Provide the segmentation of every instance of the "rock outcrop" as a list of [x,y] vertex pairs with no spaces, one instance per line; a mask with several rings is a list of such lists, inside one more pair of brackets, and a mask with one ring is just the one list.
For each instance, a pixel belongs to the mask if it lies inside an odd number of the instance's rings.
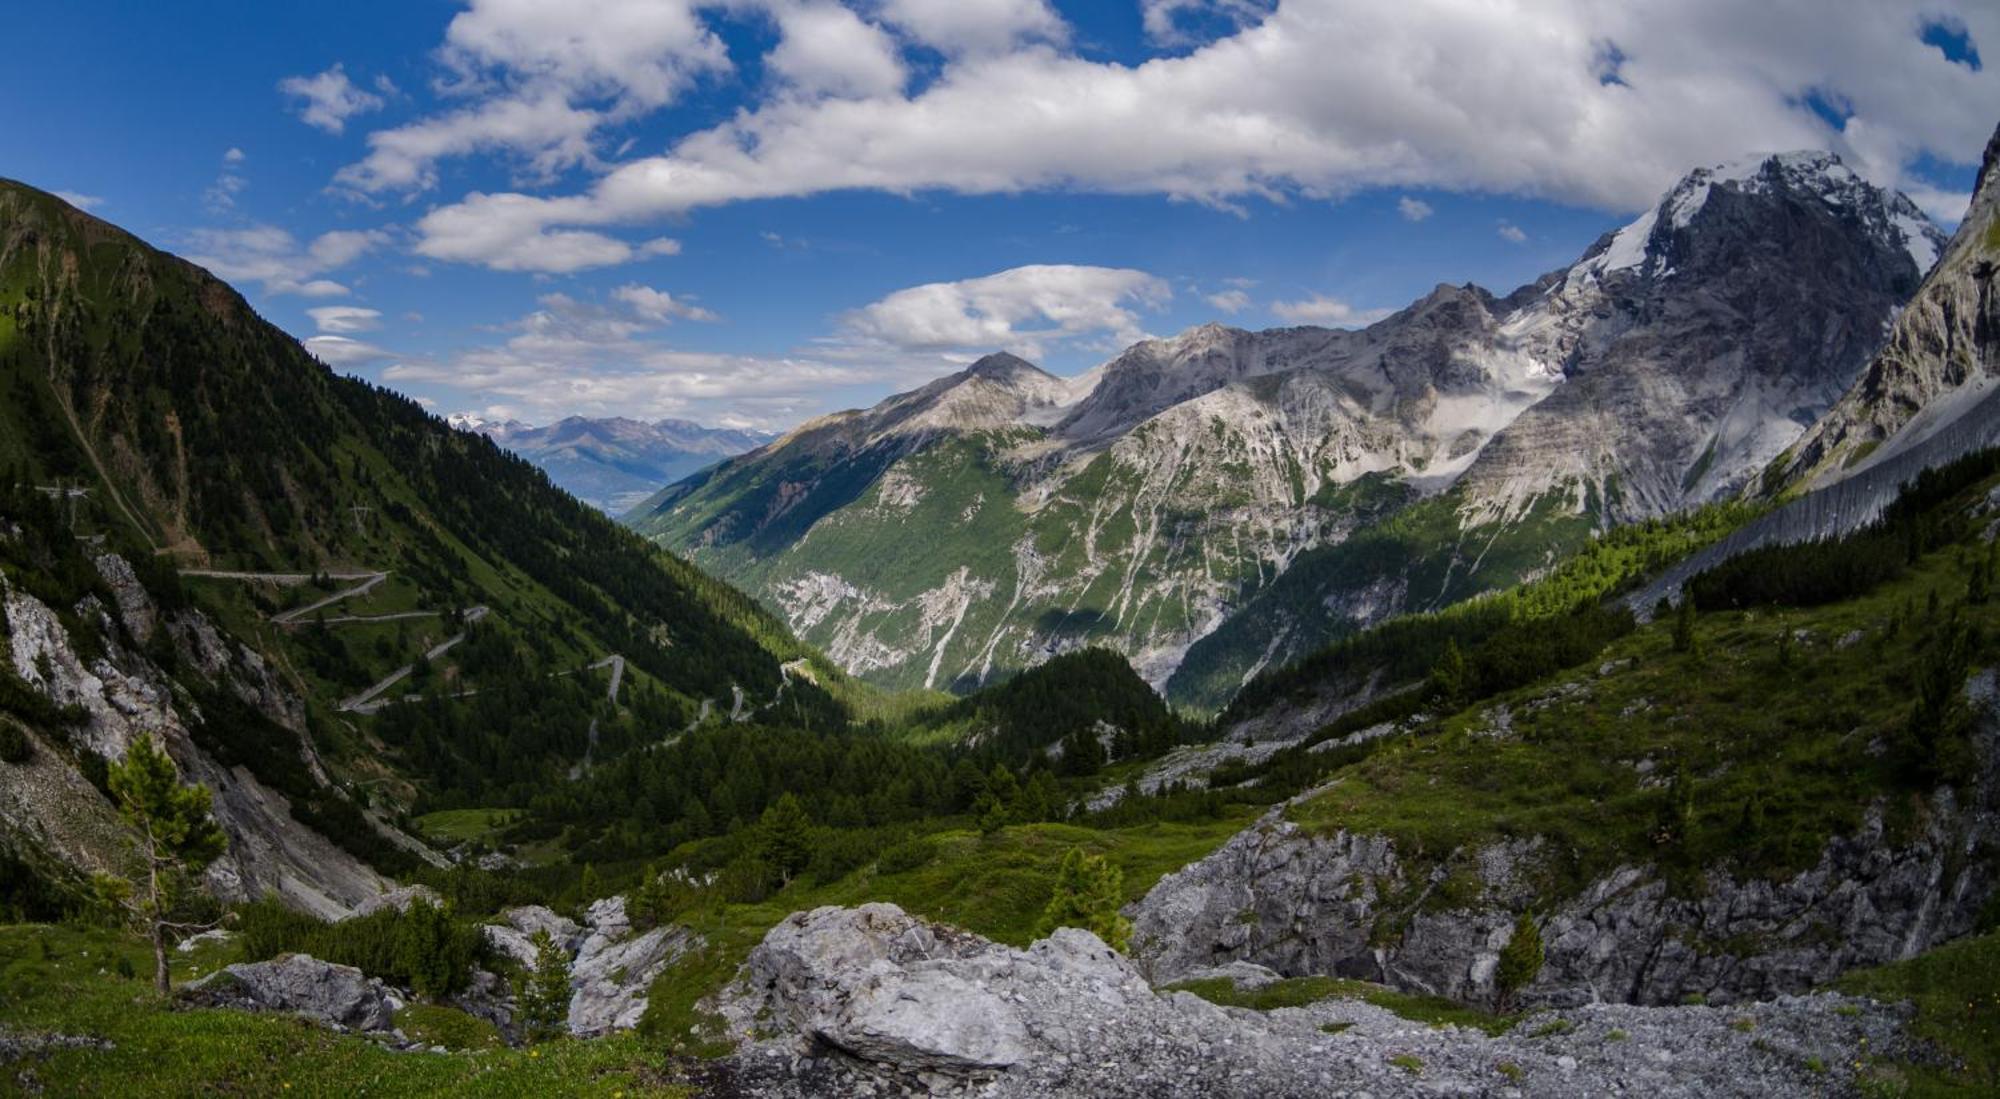
[[647,1008],[650,985],[670,964],[703,943],[699,936],[677,925],[665,925],[634,935],[623,896],[598,900],[587,910],[585,924],[588,930],[570,964],[570,977],[573,990],[568,1019],[569,1032],[578,1036],[593,1036],[637,1026]]
[[[206,785],[214,792],[214,814],[229,838],[228,851],[206,871],[209,889],[224,900],[248,901],[272,892],[296,908],[333,920],[395,886],[393,882],[293,817],[288,799],[241,765],[226,767],[198,745],[190,729],[203,719],[170,677],[139,651],[136,634],[161,627],[174,637],[183,666],[242,698],[301,739],[274,749],[307,753],[302,705],[280,686],[256,653],[223,638],[202,613],[190,609],[161,617],[142,590],[119,581],[132,572],[122,561],[98,566],[117,591],[118,617],[88,596],[76,616],[95,630],[101,651],[88,654],[53,608],[0,578],[0,610],[6,615],[6,651],[16,675],[59,706],[75,707],[81,718],[65,735],[79,748],[116,760],[137,737],[157,737],[188,780]],[[59,753],[38,751],[26,769],[36,780],[0,795],[0,825],[70,866],[112,870],[129,847],[109,803]]]
[[771,931],[718,1002],[741,1044],[730,1062],[731,1081],[745,1093],[776,1096],[873,1095],[1302,1097],[1334,1094],[1594,1096],[1619,1092],[1674,1097],[1809,1094],[1852,1086],[1844,1050],[1864,1041],[1877,1051],[1901,1048],[1898,1011],[1822,995],[1736,1008],[1591,1006],[1566,1015],[1560,1026],[1534,1017],[1500,1038],[1456,1027],[1431,1028],[1353,999],[1332,999],[1266,1014],[1216,1006],[1187,992],[1156,992],[1133,965],[1087,932],[1066,928],[1022,951],[914,918],[891,904],[796,913]]
[[[704,945],[701,937],[675,924],[634,933],[622,895],[595,901],[586,912],[583,926],[542,906],[521,906],[502,913],[501,922],[485,925],[481,930],[491,948],[531,971],[539,960],[532,939],[537,931],[547,930],[568,959],[572,995],[567,1023],[571,1035],[592,1037],[637,1026],[648,1006],[650,986],[673,962]],[[514,1005],[511,991],[495,978],[482,982],[469,1003],[461,1005],[505,1028],[510,1025]]]
[[[1600,1001],[1667,1005],[1693,994],[1721,1003],[1805,992],[1852,968],[1901,960],[1976,929],[1982,911],[2000,889],[1991,861],[1964,857],[2000,836],[2000,719],[1991,708],[2000,693],[1989,670],[1968,687],[1985,716],[1977,742],[1983,770],[1961,797],[1946,789],[1934,795],[1920,835],[1899,841],[1887,834],[1877,805],[1858,833],[1832,839],[1812,868],[1780,882],[1710,870],[1694,895],[1678,894],[1650,864],[1621,867],[1553,905],[1541,924],[1547,960],[1523,1001],[1564,1007]],[[1204,859],[1165,877],[1133,908],[1135,953],[1154,979],[1164,981],[1228,962],[1249,961],[1288,975],[1339,974],[1474,1003],[1493,1000],[1497,962],[1519,912],[1548,901],[1530,887],[1544,853],[1538,840],[1516,840],[1476,852],[1479,903],[1459,909],[1430,900],[1447,875],[1442,867],[1410,865],[1387,837],[1338,831],[1324,836],[1292,822],[1282,805]]]
[[400,995],[356,968],[324,962],[302,954],[289,954],[264,962],[234,964],[184,987],[181,996],[203,1006],[232,1007],[249,1010],[296,1013],[337,1028],[370,1032],[394,1030],[396,1012],[404,1005]]

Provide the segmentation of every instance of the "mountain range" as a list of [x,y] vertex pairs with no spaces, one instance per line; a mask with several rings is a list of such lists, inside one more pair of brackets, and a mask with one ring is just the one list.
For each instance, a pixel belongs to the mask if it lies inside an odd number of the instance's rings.
[[833,414],[667,488],[624,517],[637,529],[759,597],[843,667],[887,686],[967,689],[1078,646],[1112,645],[1179,704],[1216,708],[1253,676],[1390,615],[1446,605],[1535,576],[1606,528],[1763,491],[1765,471],[1857,380],[1946,239],[1907,197],[1875,188],[1830,154],[1794,152],[1694,170],[1634,222],[1596,242],[1576,263],[1501,297],[1475,286],[1446,286],[1360,331],[1302,327],[1253,332],[1212,324],[1135,345],[1083,376],[1063,380],[1005,353],[865,410]]
[[[832,553],[855,588],[945,569],[961,599],[918,600],[942,640],[916,655],[920,682],[981,687],[956,700],[858,683],[754,600],[583,504],[526,461],[390,392],[330,372],[216,278],[42,192],[0,182],[0,919],[1,1004],[8,1069],[30,1090],[201,1093],[223,1086],[399,1093],[674,1089],[700,1095],[1484,1093],[1991,1094],[1997,1076],[1982,1004],[2000,967],[1997,517],[2000,513],[2000,132],[1965,220],[1949,240],[1827,157],[1790,155],[1691,175],[1653,213],[1508,297],[1450,286],[1365,331],[1199,329],[1136,346],[1079,380],[1000,354],[869,410],[826,417],[671,488],[639,521],[686,518],[696,554],[750,563]],[[148,831],[120,812],[137,743],[155,741],[227,840],[172,919],[232,921],[175,949],[100,923],[116,878],[145,882]],[[1189,721],[1104,645],[1128,614],[1167,629],[1160,587],[1220,601],[1228,568],[1254,593],[1188,650],[1265,639],[1262,661],[1212,663],[1232,700],[1214,722]],[[992,670],[966,673],[953,637],[1040,615],[1046,652],[984,638]],[[139,993],[133,963],[152,953],[167,992]],[[846,654],[894,655],[835,627]],[[1010,590],[977,570],[1016,565]]]
[[720,460],[757,448],[775,436],[751,429],[713,427],[672,418],[648,422],[621,417],[593,418],[573,416],[539,427],[512,420],[490,422],[463,412],[446,418],[451,426],[487,436],[503,447],[542,468],[554,483],[585,502],[613,514],[623,513],[662,488]]

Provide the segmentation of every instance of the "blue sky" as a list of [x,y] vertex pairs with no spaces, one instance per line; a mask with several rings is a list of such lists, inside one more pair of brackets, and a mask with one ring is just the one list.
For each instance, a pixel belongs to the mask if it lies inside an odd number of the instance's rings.
[[877,398],[1004,347],[1068,374],[1103,361],[1129,340],[1201,324],[1364,323],[1444,282],[1475,282],[1502,293],[1574,258],[1691,168],[1762,150],[1827,147],[1950,222],[2000,109],[2000,83],[1978,52],[2000,38],[2000,11],[1982,2],[1847,0],[1652,3],[1292,0],[628,0],[146,4],[81,2],[9,12],[10,64],[0,71],[0,95],[19,106],[0,133],[0,173],[80,198],[96,213],[214,269],[333,365],[417,395],[435,409],[548,421],[565,414],[667,416],[772,428]]

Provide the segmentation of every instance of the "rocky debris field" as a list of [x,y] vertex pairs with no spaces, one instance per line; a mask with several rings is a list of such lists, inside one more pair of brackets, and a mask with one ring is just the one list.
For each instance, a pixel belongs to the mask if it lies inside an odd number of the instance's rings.
[[[1473,1028],[1427,1026],[1358,1000],[1334,999],[1266,1013],[1218,1006],[1187,992],[1157,992],[1131,963],[1087,932],[1066,928],[1022,951],[912,917],[891,904],[796,913],[771,931],[715,1003],[740,1041],[739,1050],[719,1072],[726,1090],[773,1096],[898,1095],[1157,1097],[1408,1096],[1752,1096],[1841,1094],[1853,1091],[1855,1058],[1905,1051],[1904,1009],[1828,994],[1725,1007],[1597,1005],[1529,1015],[1498,1037]],[[1232,975],[1250,983],[1274,976],[1240,965]]]

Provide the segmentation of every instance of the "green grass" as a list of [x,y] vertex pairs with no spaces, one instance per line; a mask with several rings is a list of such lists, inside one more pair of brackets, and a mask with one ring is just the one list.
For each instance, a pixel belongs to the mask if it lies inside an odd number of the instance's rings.
[[521,815],[519,810],[501,809],[458,809],[433,811],[414,818],[418,828],[426,838],[453,844],[475,841],[493,842],[503,827]]
[[[1914,677],[1927,655],[1922,614],[1892,638],[1883,627],[1906,603],[1921,609],[1934,590],[1949,604],[1967,589],[1954,551],[1931,554],[1906,576],[1858,599],[1815,609],[1709,613],[1697,620],[1700,655],[1673,652],[1670,622],[1657,622],[1611,644],[1590,665],[1481,703],[1388,744],[1341,772],[1328,792],[1289,811],[1294,821],[1323,832],[1340,829],[1389,835],[1406,863],[1456,866],[1482,845],[1534,835],[1548,840],[1535,883],[1546,903],[1621,865],[1652,860],[1674,869],[1722,865],[1740,874],[1782,878],[1813,864],[1828,838],[1857,829],[1870,802],[1887,795],[1892,842],[1916,828],[1920,804],[1869,745],[1906,721]],[[1692,816],[1684,835],[1663,847],[1658,831],[1670,775],[1679,767],[1691,792]],[[1965,612],[1990,637],[2000,625],[2000,607],[1990,603]],[[1787,667],[1777,658],[1780,633],[1808,630]],[[1504,707],[1512,732],[1498,732],[1494,716]],[[1859,643],[1838,643],[1858,631]]]
[[1406,1019],[1435,1027],[1454,1026],[1478,1029],[1494,1035],[1504,1033],[1518,1022],[1518,1016],[1493,1014],[1439,997],[1406,993],[1360,980],[1318,976],[1286,979],[1253,990],[1239,989],[1231,979],[1219,978],[1183,982],[1168,986],[1169,990],[1189,992],[1218,1005],[1266,1011],[1289,1007],[1299,1007],[1329,999],[1359,1000],[1387,1010]]
[[1910,961],[1852,973],[1835,983],[1836,990],[1888,1002],[1909,1001],[1917,1010],[1909,1032],[1941,1052],[1940,1063],[1878,1063],[1871,1068],[1883,1093],[1914,1097],[2000,1093],[2000,932],[1989,932],[1938,948]]
[[[88,1036],[109,1040],[111,1049],[63,1051],[7,1065],[0,1075],[0,1095],[31,1091],[28,1082],[50,1094],[148,1097],[234,1095],[358,1096],[362,1095],[491,1096],[544,1095],[681,1097],[691,1092],[666,1080],[667,1059],[634,1036],[552,1043],[530,1049],[490,1048],[490,1028],[446,1008],[411,1007],[398,1020],[443,1043],[474,1051],[444,1054],[393,1052],[361,1037],[340,1034],[293,1017],[216,1009],[174,1010],[150,991],[150,956],[143,942],[116,933],[56,926],[0,926],[0,1017],[10,1031]],[[129,960],[141,976],[128,981],[112,975],[118,958]],[[224,959],[212,950],[195,955],[194,967],[205,971]],[[176,954],[176,981],[184,980],[189,964]]]

